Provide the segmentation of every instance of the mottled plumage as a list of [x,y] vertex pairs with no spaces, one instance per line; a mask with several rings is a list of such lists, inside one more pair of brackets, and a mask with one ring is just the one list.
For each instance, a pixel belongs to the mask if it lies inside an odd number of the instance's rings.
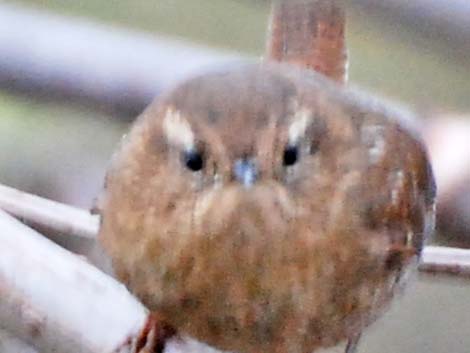
[[107,187],[100,204],[102,219],[100,239],[111,258],[117,275],[147,306],[179,331],[224,350],[246,353],[272,352],[306,353],[355,337],[387,307],[406,269],[414,267],[425,238],[432,231],[434,212],[434,183],[426,153],[420,141],[397,122],[400,114],[341,87],[314,73],[279,64],[242,64],[237,67],[208,74],[192,79],[159,98],[141,115],[114,158],[107,177]]

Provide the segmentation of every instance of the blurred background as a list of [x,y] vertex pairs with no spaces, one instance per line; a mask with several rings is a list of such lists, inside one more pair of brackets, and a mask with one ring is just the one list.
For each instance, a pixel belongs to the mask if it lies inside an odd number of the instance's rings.
[[[262,56],[264,49],[270,2],[259,0],[132,0],[18,0],[0,2],[0,183],[81,207],[90,208],[101,187],[108,161],[132,119],[160,91],[180,79],[208,66],[229,62],[233,57]],[[409,107],[424,119],[419,122],[435,159],[436,172],[442,180],[438,243],[470,248],[470,126],[470,44],[470,37],[450,43],[455,38],[422,20],[415,26],[406,19],[390,16],[379,8],[353,5],[348,17],[348,32],[351,84]],[[375,325],[362,342],[360,352],[404,353],[441,352],[470,353],[470,284],[469,280],[420,275],[419,281],[408,288],[389,313]],[[462,1],[465,11],[470,8]]]

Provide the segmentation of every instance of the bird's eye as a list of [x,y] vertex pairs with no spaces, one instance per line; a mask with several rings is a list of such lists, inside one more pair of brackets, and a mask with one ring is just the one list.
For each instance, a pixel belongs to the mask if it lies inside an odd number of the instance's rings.
[[204,162],[203,155],[200,151],[194,150],[190,150],[183,153],[183,161],[186,167],[190,170],[194,172],[197,172],[202,170],[204,166]]
[[283,158],[283,165],[287,167],[295,165],[298,161],[299,150],[298,146],[287,146],[284,151]]

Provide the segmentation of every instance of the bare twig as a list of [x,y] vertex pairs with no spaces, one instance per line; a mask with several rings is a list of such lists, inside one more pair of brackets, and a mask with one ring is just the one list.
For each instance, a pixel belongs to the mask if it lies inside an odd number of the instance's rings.
[[41,351],[102,353],[116,351],[122,346],[121,352],[128,352],[130,348],[124,345],[138,334],[145,322],[147,314],[145,308],[134,299],[121,284],[100,272],[79,257],[70,253],[14,219],[0,210],[0,240],[1,246],[0,269],[0,321],[7,330],[28,342]]
[[[123,285],[101,272],[85,261],[55,244],[0,210],[0,326],[20,339],[28,342],[40,352],[83,353],[127,353],[133,351],[133,344],[144,326],[149,312],[127,291]],[[217,353],[214,349],[187,337],[181,336],[168,342],[166,353]],[[20,340],[15,340],[10,336],[9,345],[20,344]]]
[[[62,232],[66,229],[70,230],[70,235],[78,235],[74,232],[85,234],[90,237],[95,237],[97,233],[97,221],[96,216],[91,215],[84,211],[34,196],[0,185],[0,209],[3,208],[7,211],[28,209],[28,202],[33,199],[37,207],[50,210],[42,212],[39,217],[34,213],[12,213],[16,215],[20,214],[23,219],[31,221],[39,222],[43,225]],[[465,250],[441,247],[425,247],[424,253],[420,269],[424,271],[440,272],[463,275],[470,274],[470,250]],[[73,209],[73,212],[82,212],[80,218],[74,219],[66,213],[59,213],[55,214],[53,209]],[[21,195],[21,197],[5,197],[5,194],[10,195]],[[8,203],[3,202],[6,198]],[[90,224],[95,224],[91,228]]]
[[427,246],[424,251],[420,268],[421,271],[437,273],[445,273],[464,276],[470,276],[470,250],[441,247]]
[[98,232],[99,222],[99,217],[91,214],[87,211],[35,196],[6,186],[0,185],[0,208],[20,219],[22,219],[40,226],[44,226],[62,234],[70,234],[83,237],[94,238]]

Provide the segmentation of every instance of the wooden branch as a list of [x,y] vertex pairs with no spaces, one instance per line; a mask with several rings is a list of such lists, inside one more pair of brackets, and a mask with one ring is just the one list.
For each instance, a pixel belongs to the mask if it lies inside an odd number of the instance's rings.
[[145,308],[136,301],[126,290],[123,285],[108,277],[77,256],[68,252],[12,218],[0,210],[0,240],[1,246],[0,269],[0,322],[8,331],[30,343],[40,351],[75,352],[99,353],[106,352],[130,352],[129,344],[144,325],[147,315]]
[[142,111],[161,90],[178,81],[205,69],[239,59],[237,55],[225,53],[194,45],[185,44],[151,35],[92,23],[84,20],[56,16],[46,12],[8,4],[1,2],[0,7],[0,88],[48,100],[52,99],[83,104],[132,119]]
[[348,65],[345,38],[345,13],[337,0],[279,0],[273,2],[271,20],[266,59],[271,60],[290,63],[301,67],[315,70],[343,84],[347,81],[347,71]]
[[470,276],[470,250],[429,246],[424,249],[420,270],[425,272],[440,273],[444,273],[462,276]]
[[[424,253],[420,269],[429,272],[439,272],[462,275],[470,274],[470,250],[457,249],[440,247],[425,247]],[[85,212],[75,209],[74,212],[84,212],[78,221],[65,217],[59,222],[57,221],[65,214],[54,215],[54,212],[43,212],[41,216],[33,219],[27,218],[30,214],[24,212],[21,217],[26,220],[33,221],[40,221],[42,226],[48,226],[53,229],[58,224],[57,231],[63,231],[67,226],[68,221],[74,225],[67,228],[73,232],[69,235],[77,235],[73,231],[96,237],[98,227],[95,228],[95,233],[91,234],[90,224],[96,224],[96,217]],[[10,210],[13,209],[19,210],[26,209],[29,200],[35,200],[37,207],[51,208],[60,207],[70,208],[70,206],[63,205],[31,195],[26,194],[4,186],[0,185],[0,209],[7,204]],[[23,197],[8,197],[9,203],[1,202],[2,199],[7,199],[4,194],[12,194],[17,193]]]
[[[81,258],[65,250],[19,222],[4,212],[0,210],[0,325],[17,337],[29,343],[41,352],[82,353],[124,353],[133,352],[133,345],[147,320],[148,312],[121,284],[98,270]],[[216,351],[204,344],[183,336],[169,341],[165,353],[215,353]],[[10,343],[20,344],[18,340]]]
[[99,217],[91,214],[87,211],[35,196],[6,186],[0,185],[0,208],[20,219],[25,220],[39,226],[49,228],[61,234],[72,234],[78,236],[90,238],[94,238],[98,232],[99,222]]

